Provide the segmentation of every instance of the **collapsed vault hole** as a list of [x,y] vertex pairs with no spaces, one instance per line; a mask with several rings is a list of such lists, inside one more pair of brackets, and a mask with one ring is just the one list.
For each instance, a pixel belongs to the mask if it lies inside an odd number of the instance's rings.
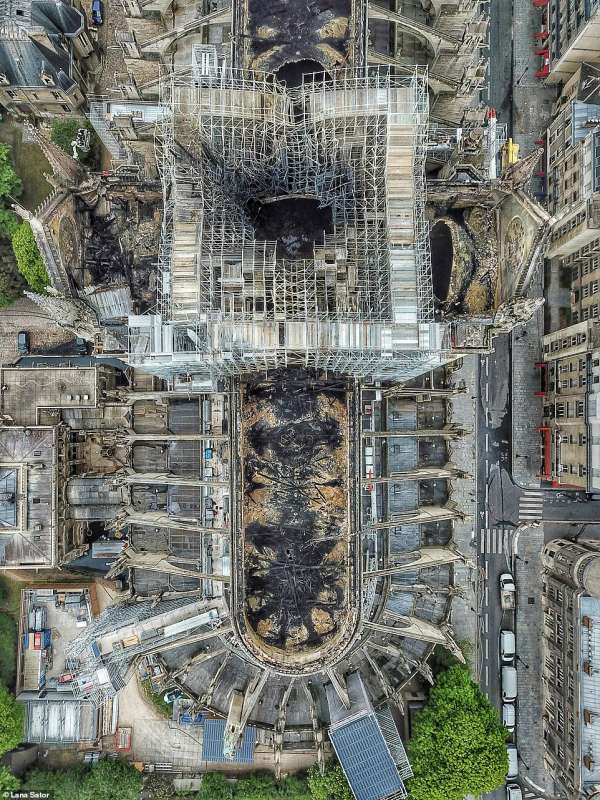
[[321,208],[317,199],[300,197],[286,197],[262,203],[254,201],[250,205],[250,211],[254,226],[256,239],[260,241],[277,241],[277,258],[298,259],[312,259],[314,244],[322,245],[325,233],[332,233],[333,228],[332,211],[331,207]]
[[431,258],[432,270],[433,292],[438,301],[443,302],[447,299],[450,285],[454,253],[451,229],[444,222],[440,221],[432,226],[430,233]]
[[323,65],[314,60],[307,59],[293,62],[287,62],[278,69],[275,74],[277,80],[281,83],[285,83],[288,88],[292,88],[299,87],[302,83],[303,75],[309,75],[317,73],[316,80],[328,79],[330,76],[324,69]]

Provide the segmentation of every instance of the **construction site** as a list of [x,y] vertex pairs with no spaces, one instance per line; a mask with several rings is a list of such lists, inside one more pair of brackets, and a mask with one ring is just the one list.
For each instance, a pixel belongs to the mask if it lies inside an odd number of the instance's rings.
[[[410,706],[432,674],[428,661],[436,644],[464,659],[449,623],[456,565],[471,566],[453,538],[466,513],[455,500],[458,484],[472,479],[458,442],[470,434],[452,419],[452,399],[464,389],[452,381],[452,371],[464,354],[490,352],[494,335],[530,318],[537,304],[524,295],[549,229],[548,216],[522,189],[537,162],[530,158],[499,175],[498,157],[505,133],[478,98],[485,78],[487,21],[479,2],[405,2],[400,9],[365,2],[190,4],[126,1],[126,29],[114,31],[121,59],[113,74],[119,89],[90,101],[90,120],[112,157],[111,172],[92,177],[38,136],[55,172],[58,195],[29,219],[55,291],[32,298],[59,323],[94,345],[93,366],[71,368],[86,381],[81,389],[66,370],[15,367],[2,373],[0,441],[44,436],[43,469],[19,446],[4,447],[0,467],[6,472],[0,536],[4,567],[73,567],[100,534],[122,543],[103,580],[117,587],[115,599],[64,642],[70,701],[87,714],[106,750],[125,724],[118,708],[141,666],[152,669],[157,692],[176,687],[184,700],[161,729],[132,731],[136,760],[189,774],[211,764],[269,766],[279,775],[336,753],[357,800],[402,799],[411,770],[400,737],[410,726]],[[85,268],[85,248],[62,250],[55,231],[66,210],[88,233],[107,219],[139,272],[76,280]],[[9,505],[13,482],[45,473],[61,490],[50,495],[51,530]],[[153,219],[160,252],[151,265],[149,243],[138,253],[120,210],[122,203],[140,219]]]

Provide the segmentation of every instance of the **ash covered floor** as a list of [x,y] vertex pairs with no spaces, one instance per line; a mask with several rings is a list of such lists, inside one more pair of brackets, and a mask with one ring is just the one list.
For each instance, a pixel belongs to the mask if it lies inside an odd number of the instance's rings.
[[307,198],[284,198],[275,202],[260,204],[256,203],[251,209],[256,238],[261,241],[277,241],[277,258],[304,258],[309,259],[313,257],[315,244],[323,246],[325,234],[333,232],[332,211],[331,207],[320,207],[318,200]]
[[[252,43],[253,59],[252,68],[275,72],[289,62],[314,61],[327,68],[345,62],[349,33],[349,24],[352,7],[349,0],[310,0],[306,3],[295,0],[272,0],[268,4],[257,0],[248,0],[249,33]],[[315,71],[311,65],[309,72]]]
[[321,647],[343,627],[347,610],[346,596],[348,577],[348,420],[346,392],[330,385],[313,383],[304,373],[290,372],[272,381],[253,382],[244,385],[242,411],[242,452],[244,476],[243,521],[247,620],[251,627],[267,645],[288,651],[303,651]]

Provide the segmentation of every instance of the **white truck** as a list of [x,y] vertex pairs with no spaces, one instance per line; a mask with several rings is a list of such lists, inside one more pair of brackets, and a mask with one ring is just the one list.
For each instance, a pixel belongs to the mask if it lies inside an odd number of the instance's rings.
[[500,575],[499,581],[501,606],[503,610],[511,609],[515,609],[516,589],[513,577],[510,573],[504,573]]

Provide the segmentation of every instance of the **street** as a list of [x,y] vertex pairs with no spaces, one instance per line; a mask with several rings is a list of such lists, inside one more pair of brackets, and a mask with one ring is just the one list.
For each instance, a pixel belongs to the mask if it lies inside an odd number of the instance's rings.
[[[543,514],[545,494],[542,490],[524,489],[514,483],[511,474],[512,453],[511,442],[515,445],[511,415],[511,393],[512,355],[509,336],[499,336],[494,340],[495,352],[479,358],[479,375],[477,439],[478,443],[476,544],[479,581],[479,661],[477,665],[480,687],[502,714],[500,676],[501,670],[499,644],[501,630],[511,630],[516,634],[517,666],[520,684],[529,664],[519,655],[526,652],[528,659],[541,646],[541,640],[524,641],[524,636],[537,636],[537,628],[521,616],[521,595],[528,615],[539,610],[539,605],[532,604],[532,588],[519,585],[517,565],[529,568],[528,562],[519,561],[519,550],[539,527]],[[510,572],[516,579],[518,604],[516,611],[501,609],[499,579],[502,572]],[[537,772],[529,767],[531,756],[527,752],[527,760],[520,756],[520,781],[525,798],[545,797],[538,784],[530,778]],[[531,715],[541,718],[538,695],[524,690],[517,698],[517,719]],[[506,797],[502,788],[488,796],[497,800]],[[518,723],[512,740],[519,748]],[[536,562],[531,568],[539,571]]]
[[[563,534],[560,529],[580,530],[558,522],[565,509],[556,503],[555,493],[537,487],[538,432],[542,406],[535,398],[537,347],[543,331],[539,318],[511,335],[496,336],[493,354],[479,356],[477,399],[477,515],[473,522],[473,545],[476,549],[479,581],[478,603],[479,639],[477,671],[481,688],[501,713],[500,661],[499,644],[501,630],[514,630],[516,639],[518,686],[516,730],[512,738],[519,750],[519,781],[525,798],[547,798],[543,760],[542,709],[541,683],[529,664],[541,660],[541,572],[540,555],[544,539]],[[531,151],[546,126],[552,102],[552,91],[535,78],[536,60],[533,35],[539,23],[539,14],[529,0],[491,0],[489,7],[489,83],[486,101],[496,110],[498,122],[507,125],[507,133],[521,148],[521,157]],[[500,604],[499,575],[508,571],[516,578],[517,598],[516,611],[503,611]],[[542,289],[542,277],[536,278],[530,288],[535,297]],[[487,796],[499,800],[507,798],[503,787]],[[541,530],[541,521],[554,514],[552,526]],[[583,504],[579,504],[581,524],[588,522]]]
[[510,538],[515,525],[515,511],[517,507],[513,496],[518,491],[513,486],[506,468],[508,457],[508,438],[510,434],[510,418],[507,369],[498,370],[499,363],[505,363],[508,357],[507,338],[503,337],[496,340],[496,352],[479,360],[478,435],[479,454],[477,481],[478,490],[477,551],[478,569],[482,586],[480,620],[481,649],[480,680],[481,686],[496,706],[501,710],[499,683],[499,632],[504,625],[512,628],[512,620],[504,619],[497,590],[499,575],[510,568]]

